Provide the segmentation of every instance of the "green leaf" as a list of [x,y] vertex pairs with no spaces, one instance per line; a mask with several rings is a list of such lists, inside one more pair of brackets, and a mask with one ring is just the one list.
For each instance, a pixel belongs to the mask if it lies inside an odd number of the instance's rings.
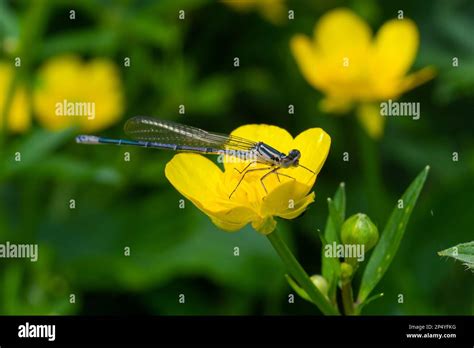
[[318,232],[322,245],[322,260],[326,263],[322,265],[326,267],[327,275],[331,278],[325,278],[328,282],[328,296],[333,303],[336,304],[336,296],[337,284],[339,280],[340,276],[340,262],[338,258],[334,257],[325,257],[324,254],[326,245],[328,244],[324,236],[318,228]]
[[331,221],[332,219],[332,228],[326,228],[325,232],[325,236],[326,240],[330,243],[334,241],[340,243],[340,229],[345,219],[346,205],[345,183],[340,183],[339,187],[336,192],[332,200],[328,198],[328,205]]
[[45,58],[56,55],[73,52],[77,54],[82,53],[84,54],[89,53],[95,53],[93,54],[103,53],[105,48],[112,47],[115,45],[118,40],[117,35],[111,31],[106,29],[86,29],[82,30],[78,30],[71,32],[60,33],[53,36],[44,42],[40,55]]
[[[169,219],[176,212],[177,206],[163,203],[177,200],[183,197],[171,189],[161,191],[160,195],[154,194],[142,199],[122,202],[105,213],[101,207],[114,205],[116,195],[107,195],[111,197],[91,196],[90,190],[83,190],[77,193],[77,201],[87,202],[77,214],[73,214],[61,224],[47,224],[38,232],[45,244],[50,245],[57,252],[55,260],[71,271],[71,283],[80,290],[93,289],[112,290],[118,288],[136,291],[140,288],[144,291],[163,286],[173,281],[193,277],[199,277],[238,294],[243,297],[261,296],[266,298],[287,288],[282,276],[283,269],[280,265],[278,257],[264,239],[258,234],[252,231],[250,226],[244,228],[240,233],[230,234],[224,233],[212,224],[210,219],[193,206],[183,210],[181,219]],[[133,231],[133,252],[141,256],[132,260],[125,258],[115,251],[130,239],[130,231]],[[246,252],[237,257],[233,256],[232,250],[236,245]],[[92,245],[91,249],[75,248],[74,245]],[[159,221],[159,231],[151,227],[154,222]],[[110,268],[92,266],[105,262]],[[89,197],[96,197],[93,201],[89,201]]]
[[341,183],[332,200],[328,199],[329,212],[324,233],[324,236],[320,234],[320,238],[323,245],[321,254],[322,260],[322,275],[328,282],[329,286],[328,295],[330,299],[335,300],[335,296],[340,270],[340,261],[336,258],[328,258],[324,256],[325,245],[335,242],[339,244],[340,240],[339,236],[340,232],[340,228],[345,218],[346,202],[345,187],[344,183]]
[[[56,132],[51,132],[43,130],[39,130],[33,133],[19,144],[10,147],[10,153],[1,164],[3,168],[0,171],[3,176],[11,175],[30,168],[44,159],[60,146],[69,140],[73,142],[72,134],[75,130],[71,128]],[[21,161],[15,161],[15,153],[19,153],[21,157]]]
[[334,226],[333,232],[334,231],[336,232],[334,238],[334,239],[339,238],[340,233],[343,222],[343,218],[340,213],[335,206],[335,204],[331,198],[327,198],[328,205],[329,215]]
[[16,14],[10,7],[7,2],[1,1],[0,4],[0,39],[4,40],[7,37],[13,38],[17,39],[19,35],[19,31],[18,18]]
[[364,302],[357,306],[356,307],[356,313],[360,314],[363,308],[375,300],[380,298],[384,296],[384,293],[380,293],[375,295],[374,295],[370,297]]
[[104,165],[99,166],[78,160],[70,156],[58,154],[54,156],[43,159],[41,162],[35,165],[35,176],[58,178],[64,179],[75,182],[85,182],[89,183],[94,182],[101,183],[107,185],[118,185],[122,183],[124,179],[121,173],[116,169],[110,166]]
[[175,48],[178,42],[181,42],[181,36],[180,25],[177,25],[176,22],[166,22],[162,20],[157,21],[155,16],[149,14],[138,17],[132,14],[123,17],[119,23],[120,26],[126,26],[126,33],[134,39],[165,49]]
[[304,289],[302,289],[290,275],[286,274],[285,273],[285,277],[288,283],[299,296],[307,301],[312,302],[309,296]]
[[279,234],[277,229],[266,236],[291,275],[305,291],[311,299],[314,304],[318,307],[323,314],[328,315],[340,315],[340,314],[337,308],[318,288],[310,278],[288,247]]
[[439,252],[438,253],[439,256],[446,256],[451,257],[457,260],[462,262],[469,269],[474,272],[474,241],[470,242],[456,245],[456,246],[449,248]]
[[358,297],[358,302],[362,304],[375,287],[387,270],[397,251],[404,233],[411,214],[415,206],[418,197],[423,187],[430,167],[428,165],[415,179],[404,193],[401,199],[403,203],[403,209],[400,209],[397,204],[392,212],[378,243],[375,247],[370,259],[364,272],[362,279]]

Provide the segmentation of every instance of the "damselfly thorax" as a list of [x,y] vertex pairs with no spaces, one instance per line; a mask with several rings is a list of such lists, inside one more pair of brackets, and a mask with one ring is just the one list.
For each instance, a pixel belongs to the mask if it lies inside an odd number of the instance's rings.
[[[260,181],[264,189],[268,193],[264,181],[269,175],[274,174],[280,182],[280,175],[295,180],[289,175],[278,171],[283,168],[300,167],[314,174],[312,170],[300,164],[301,152],[295,148],[287,154],[283,153],[263,142],[257,142],[231,135],[210,132],[197,128],[172,122],[144,116],[137,116],[128,120],[124,127],[125,133],[133,139],[116,139],[87,135],[78,135],[75,142],[85,144],[110,144],[146,147],[186,152],[221,155],[243,158],[247,164],[241,171],[234,168],[241,176],[236,186],[229,195],[229,200],[248,174],[257,171],[267,171],[261,176]],[[250,168],[252,164],[262,164],[264,167]]]

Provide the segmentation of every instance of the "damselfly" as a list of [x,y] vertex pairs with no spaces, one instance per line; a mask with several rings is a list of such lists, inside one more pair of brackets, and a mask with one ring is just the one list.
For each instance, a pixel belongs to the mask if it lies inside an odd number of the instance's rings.
[[[213,154],[231,156],[245,159],[249,162],[242,171],[237,170],[241,176],[236,186],[229,196],[230,199],[248,173],[257,171],[268,170],[260,179],[265,192],[268,192],[263,180],[271,174],[275,174],[280,182],[280,176],[294,178],[284,173],[278,172],[281,168],[301,167],[315,175],[313,171],[299,163],[301,155],[299,149],[294,149],[285,154],[262,142],[257,142],[235,136],[205,131],[198,128],[145,116],[137,116],[128,120],[124,127],[125,133],[133,139],[116,139],[87,135],[78,135],[75,142],[83,144],[106,144],[127,145],[206,154]],[[250,168],[251,164],[263,164],[264,168]]]

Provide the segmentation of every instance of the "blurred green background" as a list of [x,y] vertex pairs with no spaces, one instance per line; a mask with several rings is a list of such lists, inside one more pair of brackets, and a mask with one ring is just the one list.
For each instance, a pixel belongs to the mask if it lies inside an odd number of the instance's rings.
[[[295,11],[295,20],[274,23],[257,10],[238,11],[223,3],[199,0],[165,1],[46,1],[1,1],[0,9],[1,59],[13,63],[15,55],[8,45],[18,45],[24,54],[21,81],[34,88],[36,70],[49,58],[67,53],[89,59],[104,56],[117,64],[123,85],[124,109],[119,120],[99,134],[121,138],[124,120],[135,115],[151,115],[221,132],[229,132],[241,125],[251,123],[275,124],[295,134],[312,127],[323,127],[332,137],[332,149],[315,186],[316,201],[303,216],[295,220],[278,222],[299,259],[309,273],[320,273],[320,244],[316,230],[324,227],[327,214],[326,197],[332,196],[340,182],[346,182],[349,214],[367,212],[379,226],[383,226],[390,210],[381,207],[376,215],[367,200],[371,189],[364,182],[361,155],[356,149],[358,126],[353,116],[336,117],[322,113],[317,106],[323,95],[309,86],[300,73],[289,48],[289,39],[298,32],[310,35],[318,18],[329,10],[342,6],[349,7],[370,23],[374,31],[400,9],[417,23],[422,39],[414,68],[432,65],[438,69],[436,79],[403,95],[402,100],[421,102],[421,119],[415,122],[408,118],[389,118],[384,137],[377,143],[383,184],[390,209],[411,181],[428,163],[432,168],[398,253],[378,288],[386,295],[365,308],[365,314],[474,314],[474,275],[457,262],[436,256],[438,251],[473,239],[474,193],[474,121],[472,113],[474,102],[474,3],[470,1],[288,1],[286,7]],[[0,174],[0,241],[39,243],[39,261],[0,259],[0,314],[314,314],[317,309],[298,297],[293,305],[286,298],[292,291],[284,279],[283,265],[266,239],[248,227],[237,233],[221,232],[187,200],[184,210],[179,208],[180,195],[164,177],[164,167],[173,153],[131,148],[78,146],[74,141],[77,128],[48,132],[36,121],[33,110],[33,125],[20,135],[2,131]],[[19,165],[12,158],[20,150],[23,160]],[[178,304],[178,294],[186,294],[186,304]],[[349,163],[342,160],[344,151],[352,153]],[[124,56],[131,58],[131,67],[123,67]],[[131,152],[131,162],[123,161],[124,151]],[[459,57],[459,68],[452,68],[453,56]],[[295,115],[288,115],[288,104],[295,105]],[[184,116],[178,113],[180,103],[187,107]],[[459,152],[459,162],[452,162],[452,152]],[[232,66],[235,57],[240,57],[240,68]],[[241,249],[238,258],[232,254],[236,245]],[[124,256],[124,247],[131,247],[131,256]],[[70,198],[76,201],[76,209],[69,209]],[[398,294],[404,294],[404,304],[397,303]],[[178,19],[179,11],[185,9],[185,20]],[[75,9],[75,20],[69,18],[69,10]],[[70,304],[70,293],[75,295],[76,303]]]

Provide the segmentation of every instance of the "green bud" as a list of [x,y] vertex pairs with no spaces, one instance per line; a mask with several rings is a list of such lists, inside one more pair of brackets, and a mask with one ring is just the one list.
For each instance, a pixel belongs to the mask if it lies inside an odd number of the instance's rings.
[[314,275],[310,277],[310,278],[313,283],[320,291],[323,295],[327,296],[328,292],[329,285],[324,277],[320,275]]
[[353,268],[350,264],[346,262],[342,262],[340,266],[341,275],[340,273],[341,278],[343,281],[348,280],[350,280],[353,274]]
[[367,215],[359,213],[350,217],[343,223],[341,233],[341,240],[343,244],[357,244],[364,245],[364,251],[366,252],[374,247],[378,240],[378,230]]

